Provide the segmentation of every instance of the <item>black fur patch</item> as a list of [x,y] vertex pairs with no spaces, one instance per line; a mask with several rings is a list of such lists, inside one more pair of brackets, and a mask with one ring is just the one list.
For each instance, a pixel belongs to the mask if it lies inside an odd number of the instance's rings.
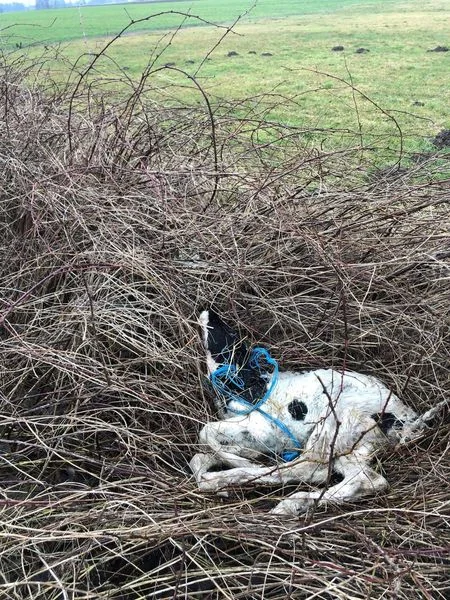
[[377,424],[384,434],[387,434],[392,428],[399,429],[403,428],[404,422],[401,420],[397,419],[393,413],[384,412],[371,415],[371,418],[374,419]]
[[238,334],[231,329],[214,311],[209,310],[208,332],[207,343],[208,348],[214,360],[219,363],[233,364],[243,364],[248,351],[247,345],[239,338]]
[[[267,387],[267,380],[263,369],[254,368],[249,365],[250,351],[247,344],[239,338],[238,334],[216,314],[213,310],[209,309],[209,315],[207,345],[213,359],[220,364],[234,364],[238,370],[238,375],[244,384],[242,390],[230,382],[228,383],[230,390],[249,402],[253,404],[263,397]],[[270,374],[271,370],[265,373]]]
[[267,379],[261,375],[257,369],[252,368],[246,364],[239,370],[239,375],[242,379],[244,383],[244,392],[240,395],[253,404],[255,403],[263,397],[267,388]]
[[330,485],[335,485],[341,483],[344,479],[345,478],[342,474],[337,472],[338,471],[333,470],[331,476],[330,481],[327,483]]
[[304,420],[304,419],[308,412],[308,409],[305,403],[295,398],[288,406],[289,412],[294,420]]

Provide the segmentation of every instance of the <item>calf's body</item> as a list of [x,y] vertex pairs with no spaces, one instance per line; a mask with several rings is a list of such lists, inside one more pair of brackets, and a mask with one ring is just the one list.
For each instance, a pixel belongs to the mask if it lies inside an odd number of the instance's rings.
[[[377,451],[384,446],[404,441],[419,434],[425,422],[380,381],[374,377],[354,372],[323,369],[301,372],[282,372],[277,374],[268,366],[252,364],[250,350],[237,334],[212,311],[203,311],[200,316],[202,339],[206,354],[207,371],[210,378],[223,366],[232,367],[239,378],[239,387],[233,390],[233,377],[229,388],[233,393],[215,395],[220,420],[207,423],[200,432],[199,440],[209,451],[193,456],[190,465],[200,489],[219,492],[232,485],[253,484],[281,484],[291,482],[302,482],[310,484],[327,484],[333,472],[341,476],[340,483],[315,491],[299,491],[282,500],[271,512],[277,514],[294,515],[306,510],[315,503],[353,501],[388,488],[387,480],[370,466]],[[286,463],[281,458],[293,450],[299,455]],[[261,462],[268,456],[274,459],[269,467]],[[259,401],[271,386],[271,392],[260,406]],[[272,387],[273,376],[277,382]]]

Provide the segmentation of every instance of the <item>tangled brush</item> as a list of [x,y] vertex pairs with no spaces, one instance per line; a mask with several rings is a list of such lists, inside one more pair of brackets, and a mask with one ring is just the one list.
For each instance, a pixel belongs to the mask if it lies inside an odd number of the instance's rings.
[[0,96],[0,248],[0,365],[1,589],[6,598],[71,599],[199,598],[204,599],[364,598],[437,599],[447,597],[450,542],[448,523],[449,429],[445,415],[423,440],[385,458],[392,490],[384,497],[286,522],[266,514],[283,489],[238,490],[227,500],[199,493],[188,469],[199,428],[212,413],[212,405],[203,390],[203,363],[196,322],[199,309],[212,304],[254,342],[267,344],[283,368],[342,366],[377,375],[416,410],[423,411],[449,396],[450,200],[445,154],[432,156],[406,171],[393,169],[389,176],[366,177],[359,149],[322,153],[308,146],[302,131],[266,122],[259,113],[238,119],[231,102],[194,107],[159,105],[143,87],[113,100],[89,83],[38,90],[19,66],[3,60]]

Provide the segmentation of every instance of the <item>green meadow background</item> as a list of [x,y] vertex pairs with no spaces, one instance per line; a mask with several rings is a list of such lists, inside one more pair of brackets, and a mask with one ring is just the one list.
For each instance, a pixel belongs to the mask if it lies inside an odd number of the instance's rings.
[[[115,81],[112,87],[120,93],[120,74],[125,74],[128,81],[137,81],[149,63],[155,73],[150,79],[156,97],[175,102],[203,102],[202,98],[189,76],[194,77],[212,99],[235,100],[252,97],[265,105],[264,116],[288,125],[327,130],[336,129],[365,145],[381,140],[394,150],[399,148],[398,126],[402,131],[404,148],[410,153],[432,149],[431,140],[441,129],[450,127],[450,52],[429,52],[437,46],[450,46],[450,0],[260,0],[256,3],[240,0],[196,0],[117,5],[10,13],[0,16],[0,41],[3,51],[15,56],[23,53],[35,58],[45,48],[56,49],[50,66],[56,78],[63,80],[74,63],[81,72],[111,39],[133,20],[148,19],[135,24],[111,45],[96,65],[95,76]],[[192,17],[183,17],[179,12],[189,13],[222,27],[218,28]],[[226,29],[237,20],[232,31],[219,43]],[[343,52],[333,52],[332,48],[338,45],[345,47]],[[360,47],[369,52],[356,53]]]

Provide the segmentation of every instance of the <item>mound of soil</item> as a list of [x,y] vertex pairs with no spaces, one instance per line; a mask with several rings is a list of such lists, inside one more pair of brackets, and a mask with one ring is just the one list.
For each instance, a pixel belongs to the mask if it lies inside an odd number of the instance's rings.
[[260,55],[264,57],[269,57],[273,56],[273,54],[269,52],[265,52]]
[[430,49],[426,52],[448,52],[449,50],[449,48],[445,46],[438,46],[433,49]]
[[227,57],[231,57],[238,56],[238,53],[235,51],[231,51],[227,53]]
[[412,154],[410,158],[414,163],[419,164],[420,164],[426,161],[430,158],[430,153],[424,152],[419,152]]
[[256,55],[257,53],[256,51],[252,50],[251,50],[247,53],[249,54]]
[[409,174],[408,173],[408,168],[399,166],[387,166],[382,168],[377,168],[371,175],[372,181],[397,181]]
[[344,50],[344,46],[340,45],[336,46],[334,46],[331,50],[335,52],[343,51]]
[[432,141],[433,145],[439,149],[441,149],[445,147],[450,147],[450,129],[444,129],[438,133]]
[[370,52],[370,50],[362,47],[360,48],[359,48],[354,52],[358,54],[362,54]]

